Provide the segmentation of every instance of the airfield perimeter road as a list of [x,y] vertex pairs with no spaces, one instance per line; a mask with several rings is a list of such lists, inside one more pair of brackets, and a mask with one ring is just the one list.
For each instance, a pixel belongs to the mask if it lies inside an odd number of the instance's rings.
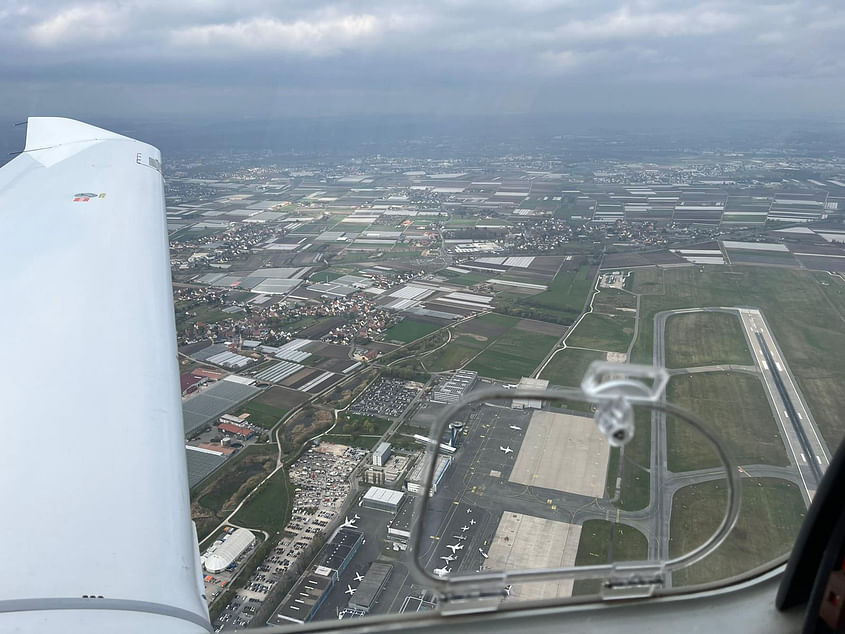
[[[810,470],[806,460],[802,461],[802,450],[795,429],[790,421],[770,370],[766,365],[756,337],[757,331],[762,333],[777,362],[781,365],[787,391],[805,427],[809,427],[809,436],[822,473],[829,463],[829,452],[819,436],[812,418],[762,315],[758,309],[727,307],[710,307],[672,310],[659,313],[655,316],[653,362],[656,367],[665,367],[665,332],[667,319],[674,315],[702,312],[723,312],[736,315],[740,318],[749,347],[753,351],[756,367],[746,366],[718,365],[695,368],[670,370],[670,374],[716,371],[736,371],[752,373],[762,376],[767,396],[791,455],[792,467],[780,467],[765,465],[740,465],[743,475],[750,477],[773,477],[790,481],[798,485],[808,504],[815,489],[815,479],[809,480]],[[660,491],[660,495],[652,495],[647,512],[651,525],[648,531],[650,559],[667,559],[669,555],[669,534],[672,498],[679,488],[709,480],[723,478],[724,469],[718,468],[678,473],[668,472],[665,420],[665,415],[656,411],[652,418],[652,433],[650,483],[652,492]],[[626,520],[637,512],[622,514],[622,522]]]

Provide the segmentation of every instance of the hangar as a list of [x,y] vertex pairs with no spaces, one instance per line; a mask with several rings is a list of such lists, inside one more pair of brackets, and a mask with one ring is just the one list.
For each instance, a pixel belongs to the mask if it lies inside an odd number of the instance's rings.
[[254,543],[256,538],[252,532],[247,529],[239,528],[227,536],[225,540],[212,546],[202,557],[203,564],[206,570],[211,573],[219,573],[226,569],[239,558],[242,553]]

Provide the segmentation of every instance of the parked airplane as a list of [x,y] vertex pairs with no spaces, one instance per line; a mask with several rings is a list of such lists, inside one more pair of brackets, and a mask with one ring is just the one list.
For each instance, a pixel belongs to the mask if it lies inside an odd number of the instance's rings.
[[468,531],[470,527],[465,525],[461,527],[461,531],[464,532]]
[[508,595],[508,598],[511,594],[512,585],[510,584],[506,586],[505,586],[504,590],[507,597]]
[[351,585],[348,585],[346,590],[345,593],[350,595],[351,596],[352,594],[353,596],[356,591],[356,589],[351,587]]
[[363,576],[356,572],[355,575],[355,580],[359,582],[363,580],[364,578]]
[[469,522],[471,526],[477,523],[474,519],[473,520],[469,520],[471,521]]
[[445,567],[443,568],[435,568],[433,572],[438,576],[441,577],[448,575],[451,571],[451,568],[447,568]]
[[518,426],[514,425],[509,425],[510,429],[518,431],[522,431],[522,428]]
[[504,452],[506,454],[512,453],[514,451],[508,446],[509,447],[504,447],[500,446],[500,450]]
[[357,528],[355,522],[360,518],[357,514],[350,520],[347,515],[341,527],[344,528]]
[[490,556],[486,553],[480,548],[478,550],[481,555],[486,559]]
[[468,538],[464,535],[453,535],[453,538],[460,541],[464,541]]
[[453,555],[449,555],[445,556],[441,556],[440,559],[444,560],[447,564],[457,559],[458,558]]
[[462,545],[447,545],[446,548],[451,549],[453,554],[459,550],[461,550],[465,547],[461,544]]

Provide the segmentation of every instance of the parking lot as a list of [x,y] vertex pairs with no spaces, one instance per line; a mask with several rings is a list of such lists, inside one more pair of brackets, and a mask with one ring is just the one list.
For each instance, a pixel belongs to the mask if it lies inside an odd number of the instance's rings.
[[381,377],[378,381],[374,382],[352,405],[349,409],[350,414],[356,414],[386,418],[396,418],[402,415],[422,388],[421,384],[404,380]]
[[255,614],[273,588],[299,560],[312,543],[316,535],[327,527],[335,518],[351,491],[350,479],[356,467],[367,454],[366,450],[328,443],[324,443],[306,451],[291,467],[289,473],[290,482],[293,489],[292,514],[281,540],[259,565],[230,603],[213,624],[216,631],[239,629],[249,626]]

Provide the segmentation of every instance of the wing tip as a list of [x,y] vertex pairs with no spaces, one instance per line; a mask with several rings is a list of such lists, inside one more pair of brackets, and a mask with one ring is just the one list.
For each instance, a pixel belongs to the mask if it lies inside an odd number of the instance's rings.
[[58,117],[28,117],[27,122],[27,128],[25,152],[71,143],[112,139],[133,140],[128,137],[70,118]]

